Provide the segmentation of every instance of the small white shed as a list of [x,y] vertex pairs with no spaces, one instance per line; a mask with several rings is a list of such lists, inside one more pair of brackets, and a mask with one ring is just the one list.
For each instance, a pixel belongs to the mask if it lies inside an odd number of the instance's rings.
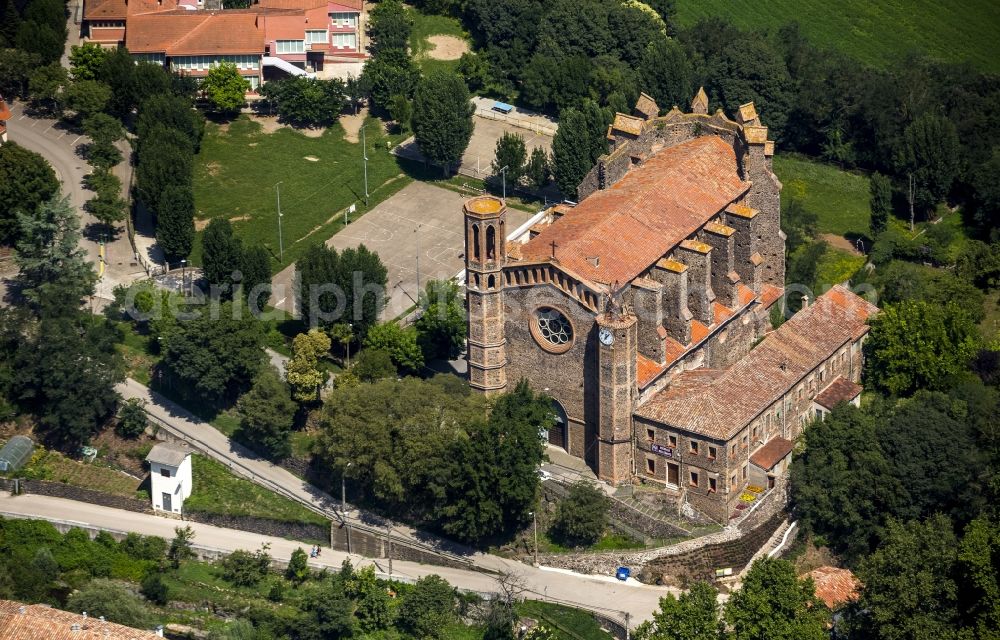
[[155,445],[146,457],[150,467],[150,478],[152,505],[154,509],[174,513],[182,513],[183,502],[192,493],[192,474],[191,449],[181,443],[163,442]]

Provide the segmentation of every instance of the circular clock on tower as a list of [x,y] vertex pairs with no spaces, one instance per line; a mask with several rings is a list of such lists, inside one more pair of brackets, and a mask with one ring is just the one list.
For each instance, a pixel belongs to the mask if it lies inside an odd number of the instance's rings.
[[606,328],[601,328],[599,334],[599,338],[600,342],[606,346],[609,346],[613,344],[615,339],[613,333],[610,329]]

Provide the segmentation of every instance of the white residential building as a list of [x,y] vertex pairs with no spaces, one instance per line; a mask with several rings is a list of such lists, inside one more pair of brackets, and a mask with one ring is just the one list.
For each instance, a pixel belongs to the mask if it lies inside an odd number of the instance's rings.
[[178,514],[182,513],[183,502],[192,493],[192,473],[191,450],[182,444],[169,442],[163,442],[155,445],[145,459],[150,464],[150,479],[152,504],[154,509]]

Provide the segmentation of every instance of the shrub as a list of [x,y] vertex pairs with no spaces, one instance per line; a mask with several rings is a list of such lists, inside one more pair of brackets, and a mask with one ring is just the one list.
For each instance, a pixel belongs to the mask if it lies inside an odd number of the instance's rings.
[[242,550],[237,550],[221,560],[220,565],[223,571],[223,578],[236,586],[253,586],[259,583],[266,577],[271,565],[271,557],[267,552],[269,545],[265,544],[260,550],[253,552]]
[[145,410],[145,406],[146,402],[140,398],[131,398],[122,404],[119,410],[118,422],[116,426],[116,433],[125,438],[137,438],[144,432],[147,425],[147,416]]
[[609,499],[601,490],[581,480],[571,487],[568,497],[559,503],[555,522],[552,528],[552,535],[561,543],[571,546],[583,546],[593,544],[599,540],[607,526],[607,516],[609,505]]
[[166,604],[169,599],[169,589],[162,579],[162,575],[157,571],[153,571],[144,578],[141,584],[141,593],[149,601],[161,606]]

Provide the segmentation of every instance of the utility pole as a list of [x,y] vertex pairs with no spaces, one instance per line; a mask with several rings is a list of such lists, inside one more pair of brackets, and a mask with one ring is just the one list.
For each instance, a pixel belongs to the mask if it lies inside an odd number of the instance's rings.
[[352,463],[349,461],[342,475],[342,516],[346,530],[347,542],[347,550],[349,554],[352,552],[350,523],[348,521],[346,509],[346,494],[345,483],[346,469],[351,467]]
[[388,568],[389,578],[391,579],[393,570],[392,563],[391,533],[391,525],[387,525],[386,530],[386,546],[388,562]]
[[914,182],[913,175],[911,172],[908,176],[908,196],[910,212],[910,230],[912,234],[915,226],[914,201]]
[[186,259],[181,259],[182,271],[182,294],[187,296],[186,277]]
[[502,189],[503,199],[505,203],[506,197],[506,171],[508,168],[508,164],[501,168],[502,180]]
[[626,640],[630,640],[630,613],[625,611],[625,636]]
[[277,213],[279,237],[279,262],[283,262],[283,248],[282,225],[281,221],[282,217],[280,202],[280,186],[283,181],[280,181],[275,185],[277,201]]
[[421,290],[420,285],[420,273],[419,260],[420,254],[419,231],[422,225],[419,223],[414,231],[416,239],[416,290],[417,298],[418,302]]
[[364,160],[364,178],[365,196],[366,208],[369,204],[369,191],[368,186],[367,163],[368,159],[367,156],[366,129],[363,123],[362,130],[363,160]]
[[345,343],[346,349],[346,369],[350,371],[350,343],[353,338],[353,323],[348,323],[349,329],[349,340]]

